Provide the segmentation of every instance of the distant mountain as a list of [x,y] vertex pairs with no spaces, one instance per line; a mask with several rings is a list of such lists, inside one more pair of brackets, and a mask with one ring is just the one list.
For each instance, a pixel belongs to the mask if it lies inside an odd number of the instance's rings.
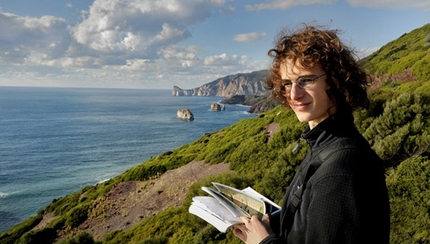
[[223,77],[216,80],[193,89],[184,90],[176,86],[174,86],[172,93],[173,96],[216,96],[227,97],[235,95],[256,95],[260,96],[268,94],[268,91],[264,89],[265,84],[265,80],[267,76],[267,70],[262,70],[249,73],[240,73]]

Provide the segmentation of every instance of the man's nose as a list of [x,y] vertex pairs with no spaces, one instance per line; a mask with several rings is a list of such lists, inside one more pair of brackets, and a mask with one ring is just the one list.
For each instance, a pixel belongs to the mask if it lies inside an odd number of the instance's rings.
[[291,87],[290,94],[290,98],[293,100],[297,100],[301,98],[302,96],[303,98],[304,93],[304,89],[300,87],[295,83],[293,83]]

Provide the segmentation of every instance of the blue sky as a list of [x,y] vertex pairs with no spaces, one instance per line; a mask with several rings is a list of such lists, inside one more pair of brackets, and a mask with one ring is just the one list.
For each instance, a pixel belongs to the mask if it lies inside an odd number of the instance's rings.
[[269,68],[270,62],[266,52],[272,47],[274,38],[282,28],[295,29],[299,24],[314,22],[344,31],[340,36],[344,43],[356,49],[361,57],[368,55],[382,46],[406,33],[430,23],[430,1],[425,0],[267,0],[94,0],[15,0],[0,2],[0,86],[98,87],[115,88],[170,89],[175,85],[185,89],[195,88],[227,75],[254,71]]

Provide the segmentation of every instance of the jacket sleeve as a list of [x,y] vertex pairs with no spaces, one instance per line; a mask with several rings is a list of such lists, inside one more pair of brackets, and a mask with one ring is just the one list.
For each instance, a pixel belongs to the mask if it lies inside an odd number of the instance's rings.
[[279,244],[283,243],[281,239],[276,234],[272,234],[270,235],[261,241],[260,244]]

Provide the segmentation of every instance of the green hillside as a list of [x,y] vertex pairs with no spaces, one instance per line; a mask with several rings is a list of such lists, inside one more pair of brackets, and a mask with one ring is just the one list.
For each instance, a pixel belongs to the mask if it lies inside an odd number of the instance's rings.
[[429,52],[430,46],[430,24],[429,24],[403,35],[399,38],[387,44],[371,55],[364,59],[365,67],[371,75],[375,73],[379,75],[385,74],[390,75],[401,73],[408,69],[411,69],[411,74],[417,77],[418,80],[425,81],[430,80],[430,71],[428,68],[430,64],[430,56]]
[[[199,189],[204,185],[209,186],[213,180],[240,188],[250,186],[280,204],[291,179],[298,165],[308,150],[306,143],[302,141],[298,151],[291,152],[306,125],[298,123],[294,114],[278,106],[254,118],[242,120],[231,126],[203,135],[197,140],[174,150],[166,152],[130,169],[107,182],[93,186],[88,186],[80,191],[57,200],[31,218],[0,235],[0,243],[54,243],[59,234],[68,237],[60,243],[95,243],[92,236],[80,231],[78,227],[89,217],[103,219],[104,215],[96,210],[103,202],[104,197],[113,187],[121,182],[155,179],[170,169],[174,169],[194,161],[203,161],[208,164],[229,163],[233,172],[207,177],[192,185],[185,200],[180,206],[169,208],[125,230],[113,230],[97,243],[206,243],[240,243],[231,233],[221,234],[214,228],[187,212],[193,196],[206,194]],[[389,43],[370,56],[360,61],[369,73],[374,75],[375,82],[370,93],[372,104],[371,109],[355,112],[356,125],[387,165],[387,182],[391,205],[391,243],[430,243],[430,68],[430,25],[425,25]],[[57,217],[43,228],[32,230],[42,219],[44,214],[52,213]],[[278,124],[280,128],[275,134],[267,133],[265,126],[274,123]]]

